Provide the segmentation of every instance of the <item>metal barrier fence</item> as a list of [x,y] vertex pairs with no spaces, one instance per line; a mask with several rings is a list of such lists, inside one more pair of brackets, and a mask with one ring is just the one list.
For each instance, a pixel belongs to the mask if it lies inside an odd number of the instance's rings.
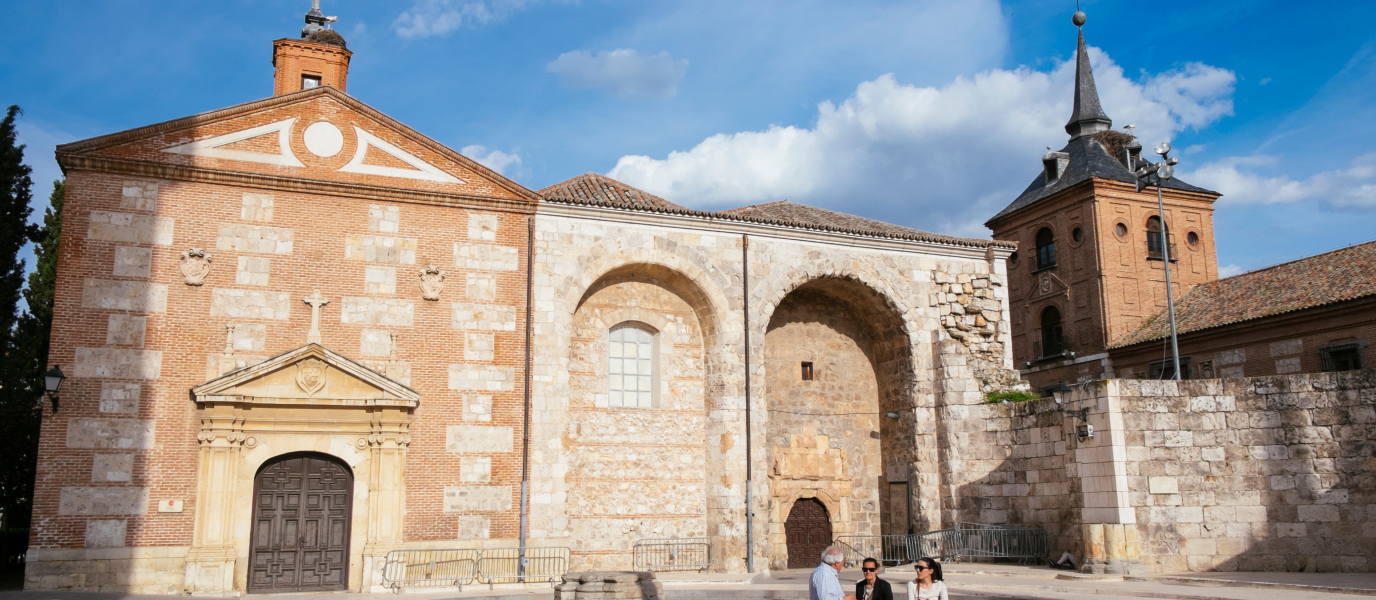
[[876,559],[886,566],[893,566],[914,561],[923,555],[913,555],[910,540],[912,536],[896,535],[874,535],[870,536],[838,536],[833,543],[848,550],[847,555],[847,563],[858,563],[867,557]]
[[1048,553],[1048,532],[1043,529],[1009,527],[971,523],[958,523],[955,528],[917,534],[910,536],[910,555],[914,560],[926,556],[954,562],[966,560],[999,559],[1015,559],[1024,564],[1045,559]]
[[461,587],[478,582],[487,584],[529,582],[557,582],[568,569],[570,549],[566,547],[525,547],[525,568],[522,574],[521,548],[401,550],[389,551],[384,560],[382,575],[384,586],[398,592],[403,588],[438,587]]
[[633,561],[635,570],[664,572],[669,571],[706,571],[712,563],[710,538],[662,538],[637,540],[633,548]]

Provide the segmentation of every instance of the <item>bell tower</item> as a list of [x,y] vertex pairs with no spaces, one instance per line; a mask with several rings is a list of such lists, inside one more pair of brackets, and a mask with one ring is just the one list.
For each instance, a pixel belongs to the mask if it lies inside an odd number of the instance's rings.
[[273,64],[275,68],[274,97],[326,85],[334,87],[341,91],[346,91],[348,70],[351,54],[344,39],[339,33],[327,26],[331,23],[337,21],[337,17],[324,17],[319,8],[319,0],[313,0],[311,9],[305,16],[305,23],[299,39],[282,38],[274,41]]
[[1113,130],[1112,122],[1100,104],[1083,33],[1085,14],[1077,11],[1073,20],[1079,30],[1073,108],[1065,129],[1070,138],[1064,148],[1043,155],[1042,168],[1035,180],[1008,206],[986,222],[996,240],[1018,242],[1018,250],[1008,262],[1014,361],[1024,378],[1038,388],[1116,376],[1107,351],[1118,338],[1134,330],[1166,306],[1165,269],[1169,267],[1176,299],[1191,286],[1218,279],[1212,224],[1213,202],[1221,195],[1172,178],[1164,183],[1164,228],[1154,189],[1137,190],[1135,174],[1142,146],[1132,134]]

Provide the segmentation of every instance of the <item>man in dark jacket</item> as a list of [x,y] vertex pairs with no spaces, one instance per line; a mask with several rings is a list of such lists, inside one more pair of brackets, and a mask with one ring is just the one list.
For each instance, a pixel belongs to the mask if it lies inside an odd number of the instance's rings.
[[879,569],[879,562],[873,558],[865,558],[862,564],[864,579],[856,583],[855,600],[893,600],[891,585],[886,581],[877,577],[877,573]]

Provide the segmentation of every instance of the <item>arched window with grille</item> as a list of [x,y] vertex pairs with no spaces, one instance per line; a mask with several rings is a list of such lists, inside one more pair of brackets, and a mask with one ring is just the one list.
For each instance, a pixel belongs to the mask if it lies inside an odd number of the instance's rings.
[[1061,315],[1056,307],[1050,305],[1042,312],[1040,321],[1041,325],[1042,351],[1042,356],[1047,357],[1061,355],[1064,351],[1064,341]]
[[653,408],[658,405],[658,332],[643,323],[627,322],[613,327],[609,332],[608,407]]
[[1053,232],[1048,228],[1042,228],[1036,235],[1035,241],[1037,253],[1037,269],[1045,269],[1056,265],[1056,252],[1054,236]]
[[1165,242],[1165,238],[1160,217],[1156,216],[1151,216],[1147,221],[1146,233],[1147,241],[1148,259],[1161,260],[1163,256],[1163,247]]

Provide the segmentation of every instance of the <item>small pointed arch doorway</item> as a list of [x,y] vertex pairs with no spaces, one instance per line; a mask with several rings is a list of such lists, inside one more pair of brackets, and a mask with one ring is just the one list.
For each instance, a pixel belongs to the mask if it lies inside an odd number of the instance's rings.
[[342,461],[332,456],[310,452],[281,455],[265,463],[254,479],[253,516],[247,593],[265,593],[345,591],[348,586],[349,537],[354,481],[352,470]]
[[828,512],[824,504],[815,498],[799,498],[793,505],[785,522],[785,534],[789,569],[813,568],[820,564],[821,555],[831,543],[833,538],[831,524]]

